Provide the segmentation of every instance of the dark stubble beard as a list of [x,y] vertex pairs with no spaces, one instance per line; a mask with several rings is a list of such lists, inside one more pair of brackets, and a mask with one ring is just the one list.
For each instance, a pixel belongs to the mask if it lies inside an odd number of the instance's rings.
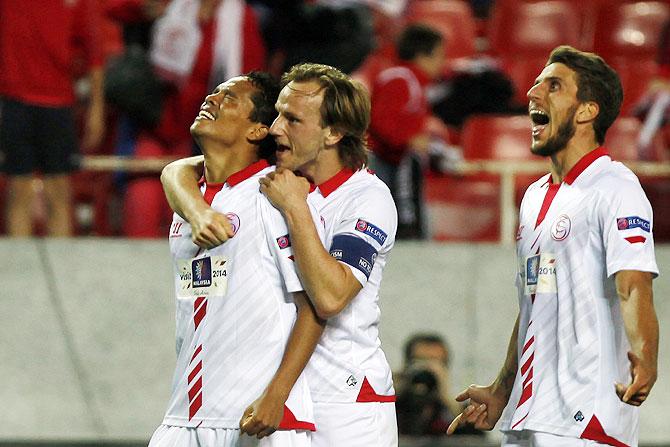
[[544,145],[533,148],[531,145],[531,152],[536,155],[545,156],[550,156],[564,149],[576,132],[576,128],[573,122],[577,109],[577,104],[569,110],[568,115],[564,121],[559,127],[556,135],[548,139]]

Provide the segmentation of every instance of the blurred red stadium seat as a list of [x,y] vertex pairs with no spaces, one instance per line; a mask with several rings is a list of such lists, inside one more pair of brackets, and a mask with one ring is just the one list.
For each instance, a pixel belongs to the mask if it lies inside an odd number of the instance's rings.
[[[433,238],[437,240],[450,241],[495,241],[499,239],[500,206],[499,202],[500,178],[492,174],[477,174],[459,178],[449,177],[431,177],[426,180],[426,197]],[[532,155],[529,150],[530,144],[531,125],[528,116],[492,116],[482,115],[472,117],[465,123],[461,137],[464,156],[467,160],[537,160],[541,158]],[[517,207],[527,186],[539,177],[538,175],[524,176],[515,178],[515,200]]]
[[619,2],[615,4],[601,7],[598,14],[594,40],[594,46],[595,52],[602,56],[620,75],[624,90],[624,102],[622,108],[622,115],[628,114],[635,103],[640,99],[656,72],[656,67],[655,63],[660,33],[665,21],[670,20],[670,4],[665,1],[638,1],[636,2]]
[[542,57],[546,58],[551,50],[562,43],[578,47],[582,44],[582,8],[573,1],[565,0],[545,0],[541,1],[523,0],[508,0],[494,3],[488,34],[492,53],[499,56]]
[[665,1],[638,1],[636,2],[617,2],[613,4],[605,5],[599,9],[596,25],[594,47],[595,51],[606,59],[614,57],[620,57],[637,60],[654,60],[656,55],[660,32],[665,21],[670,19],[670,4]]
[[[107,172],[78,171],[72,175],[73,221],[74,234],[78,236],[112,236],[119,232],[113,230],[113,212],[110,211],[115,203],[115,189],[113,183],[113,173]],[[118,198],[115,204],[119,205]]]
[[662,135],[659,132],[654,138],[648,153],[640,154],[637,142],[642,125],[638,119],[633,117],[620,117],[615,121],[607,132],[604,145],[614,160],[625,161],[635,161],[639,160],[654,161],[667,161],[667,157],[666,150]]
[[470,57],[476,54],[475,42],[477,29],[473,14],[468,2],[460,0],[420,0],[411,2],[405,15],[407,23],[423,23],[433,27],[441,32],[446,41],[445,48],[448,64],[458,64],[458,59]]
[[491,54],[499,58],[503,70],[510,78],[516,90],[515,100],[522,105],[527,102],[526,93],[543,68],[550,53],[557,46],[566,44],[585,50],[591,50],[597,1],[584,2],[575,0],[500,0],[494,4],[488,30],[488,37]]

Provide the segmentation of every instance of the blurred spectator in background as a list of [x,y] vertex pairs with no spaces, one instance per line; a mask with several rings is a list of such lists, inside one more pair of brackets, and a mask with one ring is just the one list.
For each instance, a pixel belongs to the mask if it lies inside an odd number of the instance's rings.
[[431,82],[441,77],[446,62],[443,38],[437,31],[425,25],[415,24],[407,26],[400,34],[397,45],[397,54],[401,62],[380,72],[372,83],[371,98],[371,122],[369,130],[369,143],[373,153],[370,164],[380,179],[384,181],[390,189],[398,210],[398,238],[425,238],[427,234],[424,219],[422,158],[426,158],[430,151],[445,147],[449,132],[443,122],[431,114],[425,95],[425,89]]
[[264,35],[270,55],[270,72],[277,77],[294,65],[306,61],[333,66],[348,74],[358,67],[372,49],[374,41],[371,12],[368,6],[369,0],[318,0],[314,1],[276,0],[254,0],[250,2],[262,12]]
[[[149,57],[155,71],[163,82],[162,99],[157,123],[137,122],[133,153],[134,157],[183,157],[191,155],[194,151],[189,132],[190,123],[197,114],[203,97],[217,85],[223,81],[241,73],[264,68],[266,53],[254,11],[241,0],[171,0],[163,12],[161,2],[136,0],[126,2],[133,13],[126,16],[127,21],[138,20],[137,14],[144,15],[144,20],[150,20],[157,11],[164,13],[154,22],[149,53]],[[125,191],[123,233],[129,237],[159,237],[167,231],[171,213],[164,198],[160,182],[155,174],[143,176],[135,176],[129,179]]]
[[90,82],[90,91],[81,146],[85,151],[97,147],[104,137],[103,52],[100,33],[101,13],[98,0],[74,0],[39,2],[27,2],[20,0],[2,0],[0,4],[0,123],[0,147],[3,171],[8,175],[7,232],[9,236],[30,236],[33,232],[33,212],[36,192],[33,186],[34,173],[42,174],[44,196],[47,206],[46,229],[49,236],[70,236],[72,232],[72,209],[70,173],[77,168],[78,132],[73,110],[76,100],[74,88],[78,58],[83,55]]
[[[446,430],[451,422],[462,410],[461,405],[455,401],[449,387],[449,368],[450,354],[447,344],[440,335],[433,333],[418,333],[409,338],[405,344],[404,353],[404,368],[397,376],[398,394],[396,403],[399,433],[405,435],[427,435],[434,436],[445,435]],[[464,427],[458,434],[482,434],[482,432],[469,428]]]

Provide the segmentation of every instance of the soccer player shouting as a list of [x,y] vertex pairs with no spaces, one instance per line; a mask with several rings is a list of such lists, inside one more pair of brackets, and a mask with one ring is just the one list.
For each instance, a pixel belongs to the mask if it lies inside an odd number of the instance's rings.
[[619,77],[599,56],[564,46],[556,48],[528,94],[532,126],[531,152],[552,158],[551,172],[529,186],[521,205],[517,247],[518,263],[517,283],[520,309],[503,368],[493,383],[486,387],[472,385],[456,398],[461,401],[470,399],[470,403],[449,429],[450,433],[460,424],[471,423],[480,429],[491,429],[500,418],[504,446],[586,446],[604,444],[621,447],[638,445],[638,406],[644,402],[656,380],[659,328],[652,297],[652,278],[658,274],[654,253],[652,210],[636,176],[624,165],[611,159],[603,145],[607,130],[618,115],[623,95]]

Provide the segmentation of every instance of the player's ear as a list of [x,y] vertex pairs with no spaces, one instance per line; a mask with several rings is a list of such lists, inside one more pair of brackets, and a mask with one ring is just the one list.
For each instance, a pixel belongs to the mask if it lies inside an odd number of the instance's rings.
[[576,113],[577,123],[581,124],[590,122],[595,120],[599,113],[599,106],[597,102],[592,101],[588,101],[580,104]]
[[325,143],[327,146],[331,146],[337,144],[344,137],[343,133],[334,129],[333,127],[329,126],[326,130],[327,133]]
[[251,128],[248,133],[247,138],[251,141],[257,142],[262,140],[268,136],[269,132],[269,126],[259,123]]

